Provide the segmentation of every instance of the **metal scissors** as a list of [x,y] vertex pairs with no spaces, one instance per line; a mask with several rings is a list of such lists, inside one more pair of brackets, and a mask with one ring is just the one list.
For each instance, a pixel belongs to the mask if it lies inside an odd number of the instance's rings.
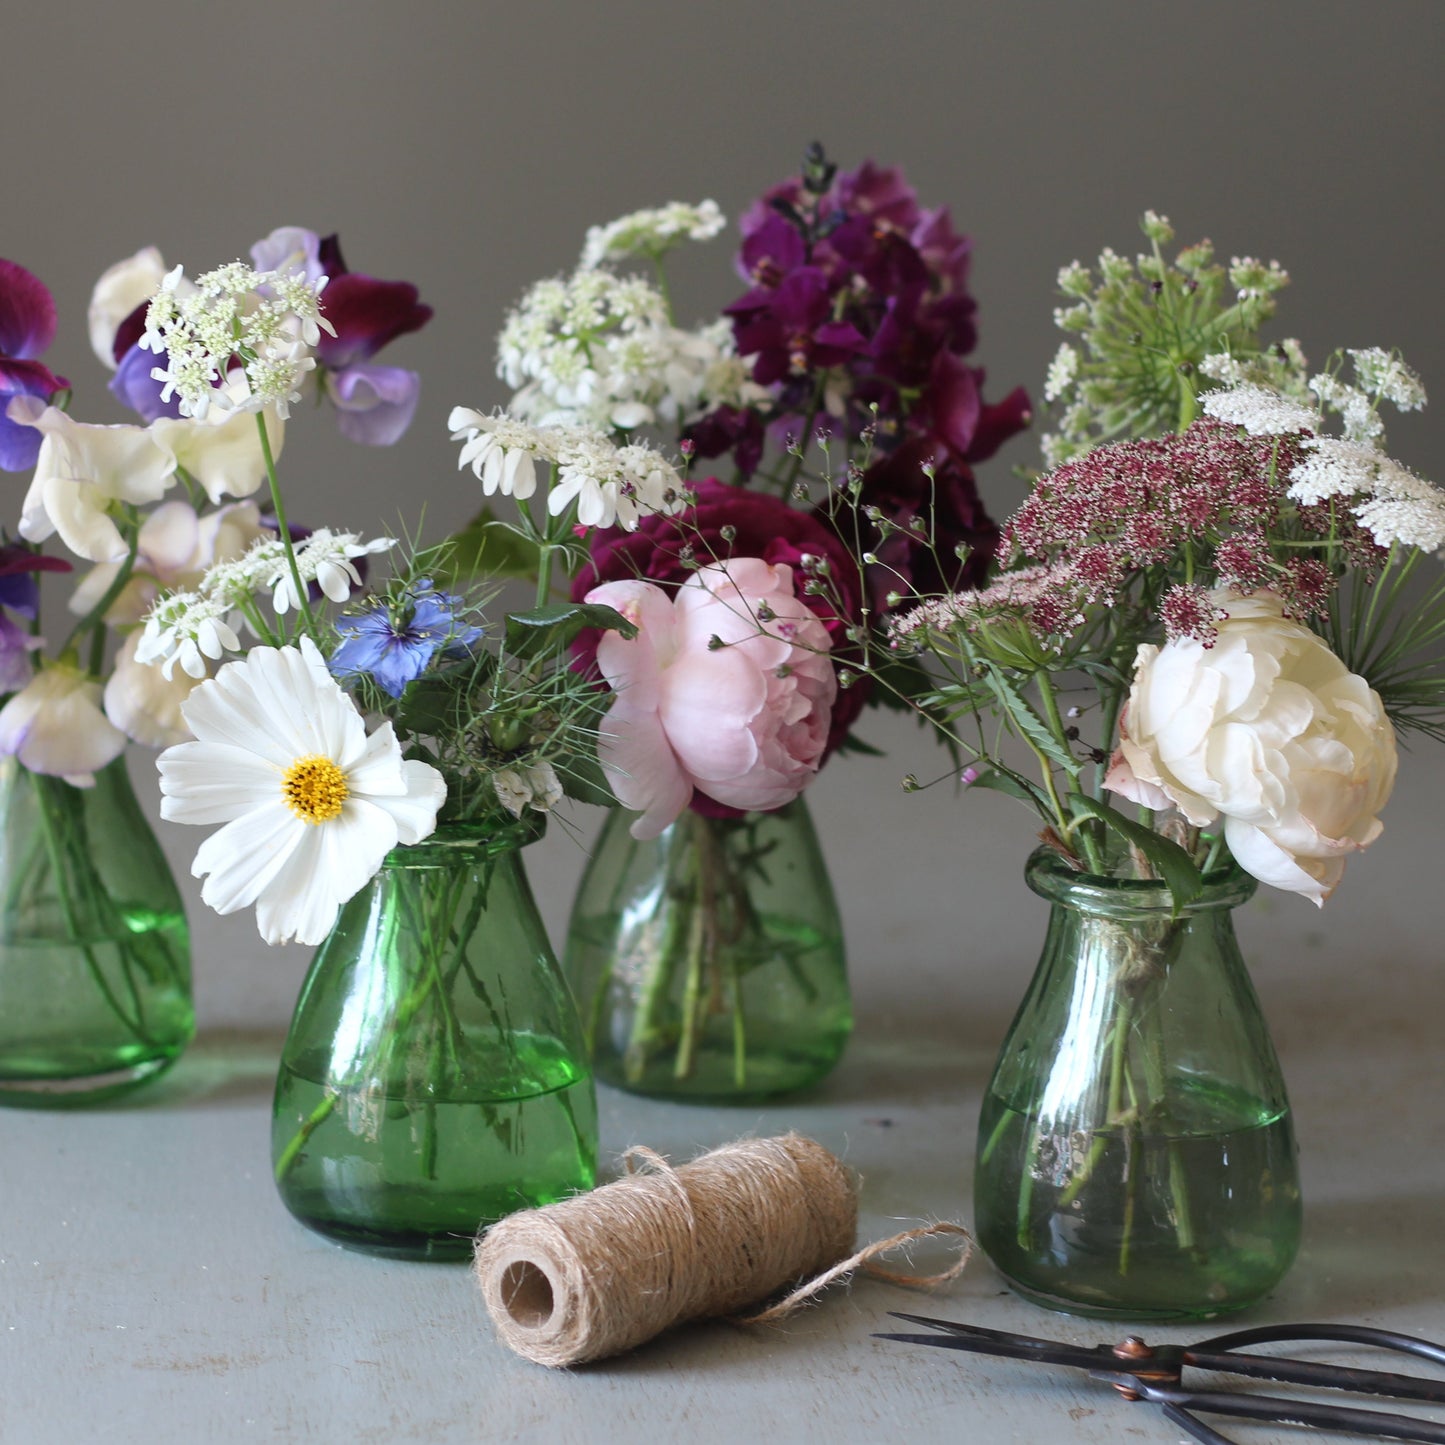
[[1445,1405],[1445,1381],[1244,1352],[1251,1346],[1285,1342],[1328,1342],[1367,1346],[1410,1355],[1445,1366],[1445,1346],[1412,1336],[1361,1326],[1310,1324],[1258,1327],[1212,1337],[1190,1345],[1151,1345],[1132,1335],[1117,1345],[1079,1346],[944,1320],[892,1312],[896,1318],[940,1332],[936,1334],[888,1333],[878,1338],[1000,1356],[1086,1371],[1091,1378],[1114,1387],[1126,1399],[1160,1403],[1166,1417],[1205,1445],[1232,1445],[1194,1413],[1351,1431],[1370,1437],[1445,1445],[1445,1423],[1385,1412],[1241,1391],[1188,1388],[1181,1378],[1186,1369]]

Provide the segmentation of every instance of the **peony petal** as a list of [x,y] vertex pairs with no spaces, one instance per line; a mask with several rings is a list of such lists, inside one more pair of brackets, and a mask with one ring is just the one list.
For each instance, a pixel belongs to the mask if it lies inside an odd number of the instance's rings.
[[632,836],[640,840],[655,838],[690,804],[694,786],[678,764],[655,713],[633,708],[620,697],[602,720],[599,730],[597,757],[621,806],[643,814],[631,825]]

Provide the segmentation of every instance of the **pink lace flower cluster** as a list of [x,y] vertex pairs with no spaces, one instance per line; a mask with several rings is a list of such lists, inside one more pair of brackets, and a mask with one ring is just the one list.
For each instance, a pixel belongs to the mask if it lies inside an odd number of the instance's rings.
[[[1025,609],[1031,626],[1042,636],[1066,634],[1082,621],[1085,606],[1116,607],[1140,571],[1190,558],[1193,571],[1245,594],[1267,587],[1283,599],[1288,615],[1302,619],[1324,607],[1335,584],[1333,569],[1307,549],[1280,548],[1279,541],[1296,537],[1307,541],[1341,533],[1349,551],[1384,558],[1355,523],[1318,508],[1296,507],[1285,497],[1291,470],[1301,454],[1295,437],[1253,437],[1205,418],[1179,434],[1100,447],[1042,477],[1005,529],[1001,551],[1016,562],[1051,563],[1049,585],[1032,587]],[[1216,619],[1205,588],[1186,582],[1170,586],[1160,598],[1159,611],[1168,636],[1211,640]]]

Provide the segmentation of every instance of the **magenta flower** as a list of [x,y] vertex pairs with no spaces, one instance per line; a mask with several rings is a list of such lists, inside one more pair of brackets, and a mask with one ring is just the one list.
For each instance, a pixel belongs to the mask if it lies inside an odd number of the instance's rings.
[[69,382],[50,371],[39,359],[55,339],[57,317],[53,297],[42,281],[19,264],[0,258],[0,470],[23,471],[34,467],[43,437],[34,428],[14,422],[7,415],[8,404],[15,396],[34,396],[48,403],[56,393],[66,390]]

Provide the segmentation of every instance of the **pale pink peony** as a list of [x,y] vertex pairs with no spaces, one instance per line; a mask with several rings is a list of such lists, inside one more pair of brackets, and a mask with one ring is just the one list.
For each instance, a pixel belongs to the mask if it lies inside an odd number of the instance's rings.
[[826,743],[837,686],[827,629],[794,590],[792,567],[752,557],[698,569],[674,594],[644,580],[611,582],[590,591],[586,601],[612,606],[640,629],[632,641],[607,631],[597,647],[597,665],[616,696],[600,730],[599,758],[620,804],[641,813],[630,829],[639,840],[658,836],[690,804],[695,789],[722,804],[745,810],[773,810],[794,799],[816,774]]

